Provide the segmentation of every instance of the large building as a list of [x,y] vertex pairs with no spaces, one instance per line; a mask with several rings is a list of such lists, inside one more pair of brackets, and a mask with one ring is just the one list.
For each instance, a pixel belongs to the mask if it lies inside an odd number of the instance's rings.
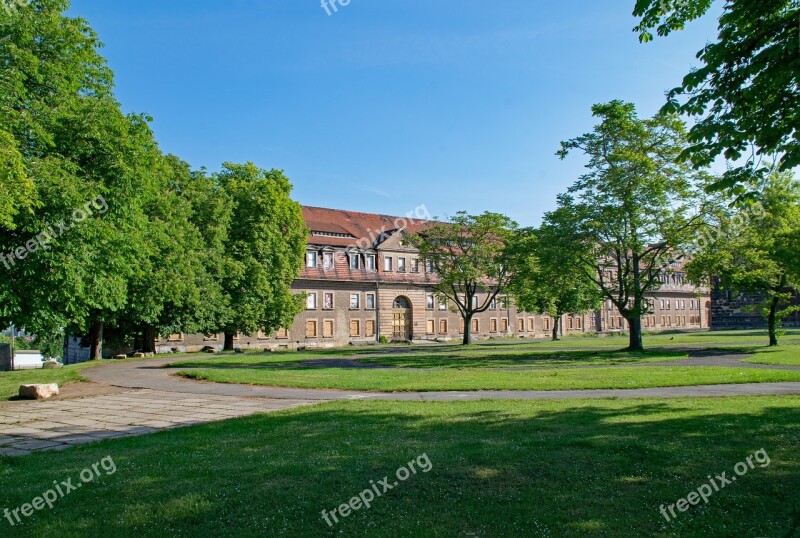
[[[303,215],[310,232],[303,271],[293,285],[294,292],[306,294],[305,310],[296,317],[294,324],[273,334],[237,335],[236,347],[290,349],[301,347],[322,347],[373,343],[384,338],[390,341],[456,340],[463,337],[463,321],[450,303],[435,296],[436,274],[419,259],[419,255],[406,240],[407,235],[422,231],[431,222],[407,217],[398,217],[304,206]],[[677,271],[663,274],[664,282],[660,292],[650,298],[652,313],[643,319],[643,329],[649,331],[708,329],[710,298],[707,291],[697,289],[687,283],[683,274]],[[494,301],[488,311],[476,315],[472,322],[472,333],[478,340],[493,337],[544,338],[551,334],[554,322],[550,317],[518,311],[509,297],[503,296]],[[584,315],[567,315],[561,319],[563,334],[612,333],[625,330],[625,321],[609,300],[600,311]],[[195,351],[207,346],[222,347],[223,334],[194,335],[174,334],[157,341],[159,350]]]

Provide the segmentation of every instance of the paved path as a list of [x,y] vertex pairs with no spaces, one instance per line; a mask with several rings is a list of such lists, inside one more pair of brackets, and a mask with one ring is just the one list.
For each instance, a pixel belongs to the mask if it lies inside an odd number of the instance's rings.
[[132,390],[117,394],[88,397],[73,400],[9,402],[0,404],[0,455],[15,456],[23,455],[35,450],[57,450],[105,439],[140,435],[160,430],[205,423],[294,407],[313,402],[285,399],[257,399],[223,396],[198,396],[190,393]]

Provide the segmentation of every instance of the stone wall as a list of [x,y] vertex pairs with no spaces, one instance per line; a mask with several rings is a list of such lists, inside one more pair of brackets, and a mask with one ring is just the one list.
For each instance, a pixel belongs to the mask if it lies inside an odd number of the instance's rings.
[[[766,297],[761,293],[739,293],[715,287],[712,291],[711,326],[712,330],[762,329],[767,327],[767,323],[762,316],[758,307],[764,303]],[[785,319],[783,325],[785,327],[800,327],[800,313],[794,313]],[[794,304],[800,303],[800,296],[795,292]]]

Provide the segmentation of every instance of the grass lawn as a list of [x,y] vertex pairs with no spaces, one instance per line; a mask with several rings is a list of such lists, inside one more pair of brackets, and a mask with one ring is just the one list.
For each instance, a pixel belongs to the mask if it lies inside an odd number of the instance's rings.
[[750,359],[747,359],[743,362],[762,364],[787,365],[800,366],[800,345],[785,345],[777,348],[761,349],[756,356]]
[[[790,536],[793,509],[796,526],[800,478],[800,397],[750,397],[717,399],[460,402],[338,402],[127,439],[106,441],[58,452],[36,453],[26,457],[0,459],[0,485],[4,506],[13,509],[31,501],[59,481],[77,480],[81,470],[111,455],[118,471],[86,484],[12,529],[3,517],[4,535],[26,537],[161,536],[454,536]],[[765,467],[758,465],[707,499],[667,523],[658,510],[661,504],[674,504],[707,481],[707,475],[734,474],[734,466],[763,447],[771,462]],[[333,509],[387,476],[392,486],[397,469],[425,453],[431,470],[417,473],[329,529],[320,512]]]
[[80,376],[80,371],[87,367],[96,365],[96,363],[82,363],[84,364],[72,365],[57,369],[48,369],[22,370],[10,372],[0,372],[0,400],[7,400],[18,395],[20,385],[28,384],[56,383],[62,386],[68,383],[76,382],[85,380]]
[[794,371],[721,367],[676,367],[604,367],[581,369],[571,368],[551,369],[514,370],[471,368],[426,370],[422,369],[347,369],[343,368],[287,369],[244,369],[230,368],[181,371],[177,374],[193,379],[225,383],[240,383],[266,386],[397,392],[406,391],[514,390],[543,390],[636,388],[789,381],[800,382],[800,371]]

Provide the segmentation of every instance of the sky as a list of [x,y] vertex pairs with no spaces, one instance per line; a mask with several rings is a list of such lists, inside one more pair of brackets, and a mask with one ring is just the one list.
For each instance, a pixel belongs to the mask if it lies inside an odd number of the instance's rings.
[[224,162],[252,162],[261,167],[282,169],[294,184],[293,197],[302,204],[403,216],[423,205],[431,215],[442,219],[459,211],[505,213],[524,226],[537,225],[545,212],[555,209],[557,194],[566,191],[582,172],[586,159],[578,154],[561,161],[555,155],[562,141],[590,131],[595,124],[590,106],[618,98],[635,103],[641,116],[651,116],[663,105],[665,91],[676,86],[697,62],[695,53],[716,36],[715,12],[689,25],[685,30],[644,45],[639,43],[632,14],[634,0],[496,0],[492,2],[444,0],[328,0],[346,3],[324,9],[319,0],[74,0],[67,14],[87,19],[105,45],[101,52],[115,73],[116,93],[125,111],[152,115],[152,127],[163,150],[210,171],[218,171]]

